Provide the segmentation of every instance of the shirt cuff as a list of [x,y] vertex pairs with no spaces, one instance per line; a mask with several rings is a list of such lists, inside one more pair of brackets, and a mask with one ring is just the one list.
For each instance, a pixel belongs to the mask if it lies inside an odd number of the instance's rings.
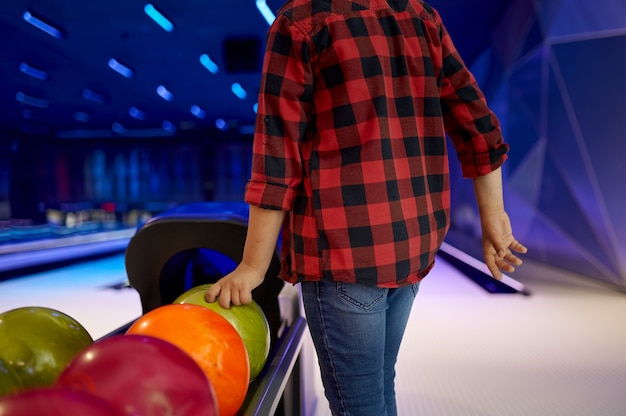
[[492,172],[501,167],[507,158],[507,154],[508,146],[501,146],[500,148],[484,153],[459,156],[463,178],[474,178],[479,176],[483,176]]
[[283,184],[275,184],[259,180],[251,179],[246,186],[245,199],[244,197],[246,203],[257,206],[261,208],[287,211],[291,210],[295,196],[295,191]]

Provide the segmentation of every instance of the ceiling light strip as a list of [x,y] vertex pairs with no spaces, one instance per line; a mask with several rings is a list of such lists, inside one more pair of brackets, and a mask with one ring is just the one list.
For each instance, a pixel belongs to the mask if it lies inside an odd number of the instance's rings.
[[23,19],[28,23],[41,30],[51,36],[59,39],[63,37],[63,32],[59,29],[50,24],[35,16],[29,11],[25,11],[23,15]]
[[116,72],[123,76],[127,78],[132,78],[134,74],[134,71],[129,67],[121,63],[114,58],[110,58],[108,62],[109,67]]
[[202,54],[200,57],[200,61],[203,66],[210,72],[214,74],[216,74],[219,72],[219,68],[217,64],[207,55],[209,54]]
[[268,24],[271,25],[275,19],[276,18],[274,14],[269,7],[266,2],[266,0],[256,0],[256,6],[259,11]]
[[144,12],[156,23],[167,32],[171,32],[174,30],[174,26],[172,22],[168,19],[160,12],[150,3],[147,3],[144,8]]
[[19,65],[19,70],[25,74],[37,79],[44,80],[44,81],[48,79],[48,74],[47,72],[43,70],[37,69],[23,62]]

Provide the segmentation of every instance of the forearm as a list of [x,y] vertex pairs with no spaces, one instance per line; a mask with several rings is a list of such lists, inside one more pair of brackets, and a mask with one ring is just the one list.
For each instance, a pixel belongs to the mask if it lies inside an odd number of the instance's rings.
[[501,168],[499,168],[486,175],[477,177],[473,179],[474,189],[481,218],[496,213],[500,213],[504,211],[503,189],[502,180]]
[[243,265],[258,271],[264,275],[268,268],[275,251],[278,238],[285,215],[285,211],[265,209],[252,205],[251,204],[250,209],[247,235],[244,247],[242,262]]

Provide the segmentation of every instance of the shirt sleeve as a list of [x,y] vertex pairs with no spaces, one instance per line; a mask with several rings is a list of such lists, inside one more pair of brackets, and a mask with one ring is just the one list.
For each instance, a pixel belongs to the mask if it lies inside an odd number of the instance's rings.
[[246,188],[245,199],[247,203],[270,209],[290,210],[293,205],[296,189],[303,180],[303,164],[300,147],[305,137],[312,97],[312,74],[310,62],[310,41],[286,16],[279,15],[270,28],[268,34],[260,88],[253,146],[251,177]]
[[454,45],[450,36],[437,14],[441,27],[442,63],[442,77],[441,102],[445,129],[454,146],[461,164],[463,177],[471,178],[487,174],[495,170],[504,163],[509,147],[503,140],[502,133],[498,118],[488,107],[486,100],[474,77],[465,65]]

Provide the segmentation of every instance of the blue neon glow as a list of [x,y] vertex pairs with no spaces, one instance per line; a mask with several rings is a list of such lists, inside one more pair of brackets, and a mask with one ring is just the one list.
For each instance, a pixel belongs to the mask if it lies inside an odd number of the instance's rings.
[[86,123],[90,120],[90,116],[86,113],[82,112],[76,112],[74,115],[74,119],[77,121]]
[[254,134],[255,130],[255,126],[253,125],[243,125],[239,127],[239,133],[243,135],[250,135]]
[[174,28],[174,24],[155,8],[151,3],[147,3],[144,8],[144,12],[163,29],[168,32],[172,32]]
[[243,100],[247,97],[247,93],[245,89],[238,83],[233,83],[231,86],[231,91],[239,98]]
[[145,120],[146,115],[144,114],[146,113],[133,106],[129,110],[129,115],[134,118],[141,121]]
[[174,96],[173,95],[165,86],[161,85],[160,84],[157,88],[157,94],[167,101],[172,101]]
[[222,118],[218,118],[215,122],[216,127],[220,130],[224,131],[227,130],[228,126],[227,122],[223,119]]
[[176,131],[176,127],[172,122],[168,120],[164,120],[162,123],[162,128],[166,131],[172,133],[173,133]]
[[47,99],[35,97],[27,95],[20,91],[16,92],[16,100],[19,102],[33,107],[44,108],[48,107],[49,103]]
[[274,21],[276,17],[269,7],[266,2],[266,0],[256,0],[256,6],[259,11],[268,24],[271,25]]
[[49,35],[59,39],[63,37],[63,33],[57,28],[51,25],[32,15],[29,11],[25,11],[23,15],[23,19],[30,24],[48,34]]
[[200,61],[203,66],[210,72],[214,74],[216,74],[219,72],[219,68],[217,64],[213,61],[211,59],[207,54],[202,54],[200,57]]
[[92,90],[88,88],[87,88],[83,90],[83,97],[88,100],[99,103],[104,103],[105,101],[105,96],[102,94],[98,92]]
[[19,67],[20,71],[27,75],[44,81],[48,79],[48,74],[46,71],[34,68],[23,62],[19,64]]
[[206,113],[203,109],[196,105],[192,105],[190,110],[192,114],[196,117],[200,119],[202,119],[206,118]]
[[124,132],[126,130],[124,126],[121,124],[117,122],[115,122],[113,123],[111,128],[113,132],[120,134]]
[[115,58],[111,58],[108,62],[109,67],[116,72],[123,76],[127,78],[131,78],[133,76],[134,72],[132,69],[116,60]]
[[253,106],[253,110],[255,114],[258,113],[258,103],[255,103]]

